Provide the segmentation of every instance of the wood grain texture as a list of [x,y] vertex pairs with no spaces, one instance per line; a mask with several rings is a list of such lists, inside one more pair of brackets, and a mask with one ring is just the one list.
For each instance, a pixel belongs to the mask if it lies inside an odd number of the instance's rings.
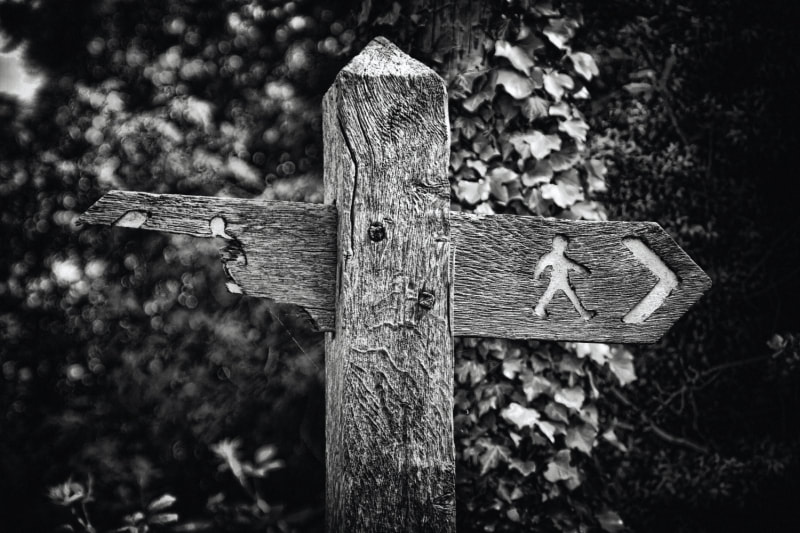
[[327,527],[329,532],[451,532],[455,530],[454,459],[452,410],[453,372],[448,178],[449,132],[446,89],[442,80],[431,70],[407,56],[385,39],[375,39],[341,71],[324,99],[325,201],[337,205],[338,215],[339,266],[335,332],[326,338],[327,410],[326,426],[327,466]]
[[[612,342],[651,342],[656,340],[711,286],[708,277],[657,224],[642,222],[588,222],[501,215],[480,216],[456,212],[450,214],[454,263],[454,335]],[[272,202],[113,191],[101,199],[81,218],[88,223],[112,224],[207,237],[213,236],[210,222],[216,215],[225,218],[228,234],[239,239],[249,263],[226,262],[229,273],[244,293],[305,306],[320,330],[333,331],[336,278],[336,210],[335,206],[284,202]],[[584,307],[597,313],[588,321],[582,319],[562,292],[555,295],[544,318],[537,315],[534,308],[549,284],[549,272],[535,279],[534,272],[537,261],[551,250],[553,238],[558,234],[568,237],[567,256],[589,269],[590,275],[572,272],[568,277]],[[624,242],[630,237],[638,238],[657,255],[678,278],[678,286],[670,290],[663,304],[639,324],[622,321],[659,281]],[[349,150],[334,150],[332,142],[325,154],[333,174],[355,173]],[[343,231],[350,233],[351,219],[342,220]],[[344,191],[343,204],[351,205],[350,191]],[[333,184],[326,191],[330,202],[334,197]],[[389,235],[390,223],[383,228]],[[329,129],[334,136],[340,130]]]
[[136,192],[111,191],[98,200],[81,218],[81,222],[152,230],[219,239],[223,267],[230,280],[227,286],[229,291],[299,305],[307,311],[317,327],[330,330],[333,326],[334,296],[332,275],[336,267],[336,212],[328,206],[288,202],[266,202],[250,200],[179,195],[160,195]]
[[[491,215],[486,216],[452,212],[451,223],[455,262],[454,335],[585,341],[592,342],[655,342],[710,286],[709,278],[668,235],[658,224],[647,222],[593,222],[545,219],[538,217]],[[595,313],[589,320],[584,319],[563,292],[556,294],[547,309],[548,315],[541,318],[534,309],[550,283],[550,271],[535,279],[534,270],[539,259],[552,250],[553,240],[558,234],[568,239],[566,256],[587,269],[589,273],[571,272],[569,279],[584,308]],[[656,275],[634,256],[623,240],[629,238],[639,239],[660,258],[678,278],[678,285],[668,294],[663,304],[641,323],[625,323],[622,318],[641,301],[658,282]]]

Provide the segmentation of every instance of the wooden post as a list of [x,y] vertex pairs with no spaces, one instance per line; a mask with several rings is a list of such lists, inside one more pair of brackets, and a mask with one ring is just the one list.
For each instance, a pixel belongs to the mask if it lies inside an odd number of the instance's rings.
[[442,79],[430,69],[406,55],[384,38],[374,40],[340,72],[323,102],[325,157],[325,203],[336,205],[338,216],[338,254],[335,331],[326,337],[327,416],[326,421],[327,500],[327,531],[352,533],[380,531],[451,532],[455,530],[454,455],[452,410],[453,378],[449,204],[450,193],[447,172],[449,133],[446,90]]

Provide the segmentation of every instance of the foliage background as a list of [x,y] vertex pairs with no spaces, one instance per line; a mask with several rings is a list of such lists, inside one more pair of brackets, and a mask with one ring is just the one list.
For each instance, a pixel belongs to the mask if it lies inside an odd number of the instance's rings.
[[708,1],[510,2],[310,2],[41,0],[0,2],[0,26],[9,50],[21,45],[30,66],[46,77],[32,105],[0,94],[0,325],[2,378],[0,432],[0,522],[4,531],[105,530],[313,531],[321,529],[324,480],[323,357],[320,336],[302,329],[292,310],[226,293],[214,242],[134,231],[76,227],[74,219],[108,188],[317,202],[321,200],[320,98],[340,68],[375,35],[383,34],[442,74],[450,89],[452,209],[596,219],[655,220],[711,275],[715,286],[657,345],[615,346],[463,339],[457,343],[455,407],[459,529],[465,531],[719,531],[788,529],[798,491],[798,250],[798,220],[792,170],[799,118],[791,80],[797,76],[797,8],[787,2]]

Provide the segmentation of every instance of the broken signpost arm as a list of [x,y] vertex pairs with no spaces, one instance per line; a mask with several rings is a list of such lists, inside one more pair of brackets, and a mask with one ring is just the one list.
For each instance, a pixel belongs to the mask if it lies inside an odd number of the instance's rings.
[[289,202],[270,202],[241,199],[119,191],[111,191],[99,199],[80,219],[84,223],[143,229],[221,239],[221,257],[228,280],[227,287],[230,292],[272,299],[279,302],[296,304],[305,309],[317,328],[323,330],[333,330],[333,289],[328,284],[336,266],[336,209],[325,205]]

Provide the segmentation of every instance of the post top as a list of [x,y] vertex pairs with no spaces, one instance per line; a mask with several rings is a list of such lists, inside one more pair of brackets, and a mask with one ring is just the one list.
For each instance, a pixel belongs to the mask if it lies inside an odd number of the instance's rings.
[[401,50],[393,43],[385,37],[380,36],[375,38],[356,56],[343,68],[341,72],[363,77],[401,76],[414,77],[436,75],[434,71],[419,61],[413,58]]

